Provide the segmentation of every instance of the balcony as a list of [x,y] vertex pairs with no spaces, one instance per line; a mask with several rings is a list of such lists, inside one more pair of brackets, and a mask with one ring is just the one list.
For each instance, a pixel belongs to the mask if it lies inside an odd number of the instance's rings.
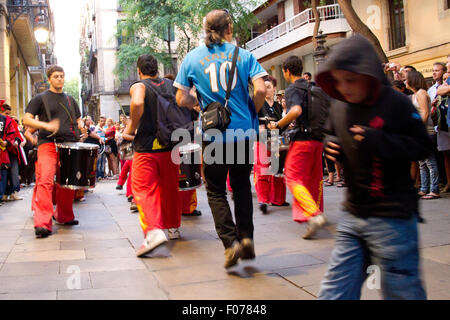
[[42,55],[39,46],[35,40],[34,31],[35,21],[40,9],[47,6],[35,1],[27,0],[9,0],[7,4],[9,14],[12,26],[11,27],[13,33],[27,63],[29,67],[42,67]]
[[[253,53],[258,60],[270,54],[280,50],[288,46],[313,36],[315,21],[314,15],[312,9],[307,9],[299,14],[269,30],[257,37],[246,43],[247,49]],[[319,14],[321,20],[320,29],[326,34],[343,32],[347,32],[351,30],[338,4],[318,7]]]

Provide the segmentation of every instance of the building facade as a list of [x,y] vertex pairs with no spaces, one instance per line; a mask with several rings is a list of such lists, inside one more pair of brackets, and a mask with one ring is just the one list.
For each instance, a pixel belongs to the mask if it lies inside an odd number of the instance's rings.
[[353,2],[354,7],[361,18],[377,36],[389,60],[397,62],[403,65],[411,65],[415,67],[430,81],[432,75],[433,63],[438,61],[445,62],[450,52],[450,0],[363,0]]
[[[450,0],[353,0],[352,5],[358,15],[361,19],[378,38],[389,60],[397,62],[403,65],[414,65],[429,81],[432,75],[433,63],[437,61],[445,62],[450,51]],[[251,51],[266,70],[278,79],[280,83],[278,89],[284,89],[286,85],[281,72],[281,64],[289,55],[296,55],[302,57],[305,71],[315,74],[317,68],[313,56],[314,51],[312,38],[315,21],[312,11],[308,6],[311,1],[293,0],[269,0],[253,11],[262,23],[252,29],[252,39],[246,45],[247,49]],[[351,30],[336,0],[319,1],[320,5],[318,9],[321,19],[320,29],[327,37],[326,46],[331,47],[352,34]]]
[[[118,120],[120,113],[129,114],[130,104],[129,87],[138,80],[137,69],[132,66],[132,70],[126,79],[120,80],[115,71],[118,63],[118,54],[122,38],[117,36],[118,23],[126,18],[125,14],[119,4],[119,0],[84,0],[83,16],[81,18],[80,54],[82,58],[80,71],[82,82],[82,97],[83,113],[90,116],[96,120],[102,115]],[[172,55],[173,67],[168,67],[161,64],[159,69],[161,75],[169,73],[176,74],[179,67],[177,49],[178,44],[177,29],[170,35],[171,47],[175,49]],[[161,50],[165,49],[166,42],[161,41]]]
[[[253,11],[261,23],[252,28],[252,39],[246,44],[246,48],[253,53],[258,60],[265,69],[278,80],[278,90],[286,88],[286,84],[283,77],[281,67],[284,60],[291,55],[295,55],[301,57],[304,65],[304,72],[309,72],[314,75],[316,71],[316,67],[313,56],[314,50],[313,37],[315,22],[313,12],[308,1],[296,0],[269,0],[261,5]],[[327,37],[327,46],[332,46],[346,38],[350,28],[341,11],[339,6],[335,0],[329,0],[325,1],[318,1],[322,4],[318,9],[321,19],[320,29]]]
[[[48,0],[0,0],[0,9],[2,13],[0,17],[0,99],[5,99],[12,108],[12,114],[20,121],[23,117],[28,102],[38,93],[47,89],[45,70],[47,66],[57,62],[54,53],[55,36],[53,14]],[[44,38],[36,40],[37,29],[44,29]]]

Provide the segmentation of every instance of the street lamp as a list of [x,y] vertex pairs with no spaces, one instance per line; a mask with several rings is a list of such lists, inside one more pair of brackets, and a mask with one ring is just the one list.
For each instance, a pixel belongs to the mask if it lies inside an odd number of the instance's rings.
[[37,24],[34,30],[34,33],[36,41],[40,44],[46,44],[49,38],[49,32],[48,28],[46,24],[41,22]]

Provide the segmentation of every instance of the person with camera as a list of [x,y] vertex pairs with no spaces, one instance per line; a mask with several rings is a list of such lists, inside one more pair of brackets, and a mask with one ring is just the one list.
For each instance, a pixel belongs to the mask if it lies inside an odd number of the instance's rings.
[[[255,256],[253,240],[253,209],[250,176],[252,166],[250,156],[254,139],[239,133],[247,131],[256,136],[259,125],[257,115],[265,102],[266,90],[263,78],[268,74],[251,53],[232,44],[233,36],[233,24],[231,15],[226,9],[209,11],[205,19],[204,29],[206,34],[205,43],[189,53],[183,62],[174,85],[179,89],[177,93],[177,105],[192,108],[199,103],[196,96],[190,94],[191,87],[196,87],[203,114],[202,122],[204,134],[204,144],[203,165],[207,188],[208,201],[213,215],[217,232],[225,248],[225,268],[229,268],[237,264],[239,258],[252,260]],[[226,183],[228,172],[234,196],[236,224],[233,220],[229,204],[227,200]],[[222,124],[218,123],[218,114],[229,115],[229,123]],[[249,96],[248,81],[253,81],[254,91],[253,101]],[[246,158],[237,163],[238,155]],[[205,121],[207,113],[210,120]],[[207,130],[214,127],[218,130]],[[228,129],[226,133],[219,132]]]

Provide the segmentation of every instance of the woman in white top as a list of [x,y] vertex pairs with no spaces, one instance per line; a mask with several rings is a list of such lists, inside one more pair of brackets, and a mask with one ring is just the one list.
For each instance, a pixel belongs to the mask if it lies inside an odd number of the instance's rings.
[[[426,82],[422,74],[416,71],[410,71],[407,76],[406,87],[413,92],[412,101],[427,128],[428,132],[432,138],[436,136],[436,133],[434,129],[433,124],[430,118],[431,100],[426,90],[427,88]],[[440,198],[439,191],[439,170],[434,152],[430,157],[422,161],[419,161],[421,180],[421,186],[419,194],[423,199],[427,200]]]

